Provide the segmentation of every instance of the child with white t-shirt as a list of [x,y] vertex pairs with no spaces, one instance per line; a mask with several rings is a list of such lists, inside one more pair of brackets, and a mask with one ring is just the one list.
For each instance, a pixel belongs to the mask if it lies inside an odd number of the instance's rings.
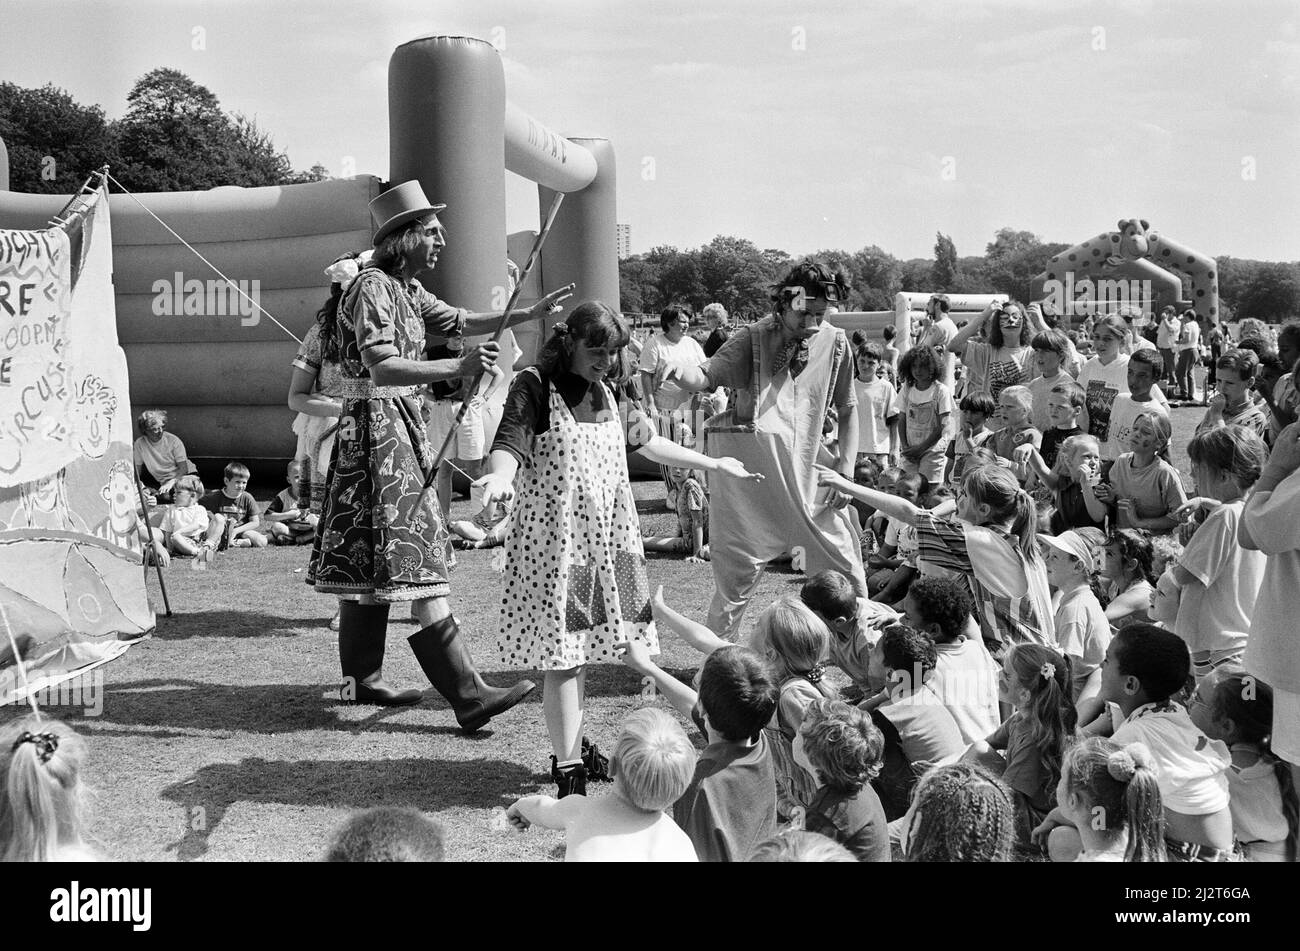
[[1068,530],[1058,535],[1040,535],[1049,582],[1060,596],[1055,615],[1056,640],[1060,651],[1071,658],[1073,701],[1083,710],[1085,702],[1099,694],[1101,682],[1101,665],[1111,638],[1111,628],[1100,603],[1089,584],[1096,565],[1096,558],[1090,545],[1076,531]]
[[950,436],[949,422],[955,410],[955,405],[949,388],[937,378],[941,370],[937,355],[932,348],[917,346],[903,357],[900,373],[903,385],[897,399],[897,407],[900,418],[901,465],[907,472],[918,472],[931,484],[939,484],[943,479],[945,464],[945,452]]
[[880,346],[869,341],[858,348],[855,355],[857,372],[853,386],[857,397],[859,428],[858,456],[870,455],[882,466],[887,466],[897,453],[897,432],[894,425],[896,414],[894,406],[897,394],[891,382],[877,374],[882,358]]
[[1244,652],[1257,597],[1267,564],[1265,554],[1240,547],[1237,530],[1245,505],[1245,495],[1258,479],[1268,454],[1261,438],[1252,431],[1236,425],[1212,429],[1193,438],[1188,449],[1199,496],[1181,508],[1183,515],[1209,509],[1209,514],[1189,541],[1180,558],[1167,569],[1173,583],[1180,589],[1174,631],[1187,642],[1197,679],[1223,663],[1240,660]]
[[1074,380],[1063,367],[1070,353],[1070,340],[1064,333],[1053,328],[1036,334],[1031,341],[1036,367],[1040,375],[1027,384],[1032,397],[1031,425],[1044,434],[1055,424],[1049,412],[1048,401],[1049,395],[1054,387]]
[[1128,448],[1133,426],[1138,416],[1144,413],[1155,413],[1169,418],[1169,408],[1162,395],[1157,399],[1156,381],[1162,365],[1158,352],[1153,350],[1140,350],[1129,357],[1126,372],[1128,392],[1121,392],[1115,399],[1112,405],[1108,438],[1101,445],[1103,462],[1112,461]]

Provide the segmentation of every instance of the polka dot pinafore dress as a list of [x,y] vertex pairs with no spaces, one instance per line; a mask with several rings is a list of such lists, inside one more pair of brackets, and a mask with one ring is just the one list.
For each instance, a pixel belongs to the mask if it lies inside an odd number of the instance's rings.
[[[651,654],[660,652],[650,607],[644,554],[634,496],[628,479],[625,436],[616,411],[608,422],[578,423],[554,385],[548,381],[550,429],[533,437],[532,454],[515,478],[517,498],[506,546],[505,582],[498,647],[502,660],[511,666],[559,671],[590,663],[617,661],[614,644],[634,639],[646,644]],[[613,395],[606,390],[607,406],[617,406]]]

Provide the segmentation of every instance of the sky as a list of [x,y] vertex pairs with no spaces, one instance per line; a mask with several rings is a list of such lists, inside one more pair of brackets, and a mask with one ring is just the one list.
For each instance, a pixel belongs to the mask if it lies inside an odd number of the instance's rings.
[[[335,175],[350,171],[388,176],[387,63],[397,45],[428,34],[473,35],[492,41],[502,55],[508,99],[561,134],[606,136],[618,162],[618,219],[630,226],[634,253],[666,244],[690,249],[724,233],[797,254],[875,244],[900,257],[931,257],[937,230],[953,236],[960,255],[980,254],[1001,226],[1029,230],[1048,241],[1079,243],[1133,216],[1204,254],[1300,261],[1300,6],[1286,0],[916,0],[603,0],[366,0],[169,0],[165,2],[0,0],[0,79],[26,86],[55,85],[119,118],[134,80],[157,66],[175,67],[215,92],[225,110],[252,114],[299,170],[319,162]],[[507,230],[537,228],[534,185],[507,173]]]

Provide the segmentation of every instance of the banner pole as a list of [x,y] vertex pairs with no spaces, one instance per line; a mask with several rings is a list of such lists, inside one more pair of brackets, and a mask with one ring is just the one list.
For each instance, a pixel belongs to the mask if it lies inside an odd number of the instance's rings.
[[153,556],[165,609],[165,617],[171,617],[172,613],[161,568],[161,563],[154,549],[154,532],[152,524],[149,519],[149,509],[138,470],[135,470],[135,479],[148,538],[148,550],[145,555],[144,566],[145,578],[147,582],[148,557]]
[[[553,224],[565,196],[563,192],[557,192],[541,229],[536,239],[490,342],[499,342],[508,326],[508,322],[522,293],[524,284],[539,256],[540,251]],[[450,445],[468,410],[470,402],[484,375],[481,369],[473,378],[467,390],[472,396],[463,401],[452,424],[439,449],[416,504],[417,509],[423,503],[423,499],[436,479],[438,470],[445,458]]]

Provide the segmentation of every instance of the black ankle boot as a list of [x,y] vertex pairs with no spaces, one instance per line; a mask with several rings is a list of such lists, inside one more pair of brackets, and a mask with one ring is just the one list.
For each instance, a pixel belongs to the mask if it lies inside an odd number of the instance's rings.
[[344,600],[340,605],[339,649],[341,667],[344,679],[340,693],[341,699],[345,702],[400,706],[418,703],[424,695],[418,690],[398,690],[387,685],[382,678],[382,664],[385,646],[388,612],[388,605],[368,605]]
[[411,635],[408,640],[420,666],[435,688],[451,705],[459,725],[466,733],[478,731],[493,717],[511,708],[537,688],[534,682],[524,679],[511,688],[496,688],[484,682],[475,667],[469,651],[460,636],[458,623],[450,616]]
[[586,768],[582,763],[572,764],[561,769],[557,766],[557,758],[553,755],[551,759],[551,775],[558,787],[557,798],[561,799],[569,795],[585,795],[588,776]]

